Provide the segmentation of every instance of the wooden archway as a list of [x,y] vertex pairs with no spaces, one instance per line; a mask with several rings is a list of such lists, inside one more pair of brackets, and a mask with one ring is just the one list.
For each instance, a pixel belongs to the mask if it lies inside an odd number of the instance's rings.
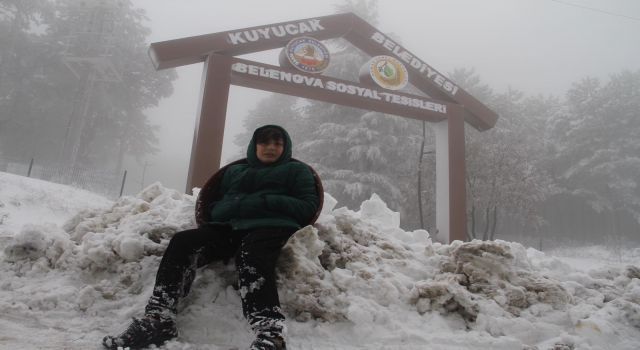
[[[187,182],[187,193],[194,187],[201,187],[220,166],[226,114],[230,84],[259,89],[411,118],[435,123],[436,139],[436,173],[437,177],[436,226],[440,234],[449,241],[466,239],[466,207],[464,122],[479,130],[486,130],[494,126],[498,118],[497,114],[415,55],[354,14],[346,13],[266,25],[166,41],[151,44],[149,54],[156,69],[163,69],[204,62],[199,111],[193,142]],[[342,37],[370,56],[386,55],[394,57],[404,63],[407,69],[410,83],[429,97],[388,90],[350,81],[242,59],[234,56],[284,47],[290,40],[304,35],[320,40]]]

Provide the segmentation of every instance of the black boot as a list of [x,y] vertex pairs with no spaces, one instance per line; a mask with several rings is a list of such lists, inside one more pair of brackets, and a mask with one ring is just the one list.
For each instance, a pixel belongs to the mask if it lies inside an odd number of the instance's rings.
[[281,335],[276,335],[272,333],[260,333],[253,342],[248,350],[286,350],[286,343]]
[[178,333],[174,317],[169,317],[158,315],[145,315],[142,319],[134,318],[133,321],[124,332],[117,336],[107,336],[103,338],[103,344],[107,349],[116,350],[119,348],[130,348],[131,350],[144,348],[152,344],[158,346],[171,339],[177,337]]

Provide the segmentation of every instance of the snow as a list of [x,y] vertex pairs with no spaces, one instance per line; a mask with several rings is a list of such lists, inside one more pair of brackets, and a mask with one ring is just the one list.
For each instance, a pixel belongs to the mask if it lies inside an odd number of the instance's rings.
[[[291,349],[542,349],[638,349],[640,340],[640,248],[613,252],[601,247],[558,250],[548,254],[507,241],[436,244],[423,229],[407,233],[399,227],[399,216],[374,194],[357,212],[339,207],[329,194],[325,194],[324,209],[317,223],[299,230],[284,248],[277,267],[281,303],[288,317],[288,341]],[[102,336],[121,332],[132,316],[139,316],[150,294],[158,264],[172,234],[195,226],[193,215],[194,197],[153,183],[137,195],[110,201],[89,192],[0,172],[0,349],[99,349]],[[232,264],[216,263],[201,269],[188,297],[181,302],[178,323],[181,335],[161,348],[175,350],[246,348],[253,338],[242,316],[239,292],[232,287],[236,277]]]

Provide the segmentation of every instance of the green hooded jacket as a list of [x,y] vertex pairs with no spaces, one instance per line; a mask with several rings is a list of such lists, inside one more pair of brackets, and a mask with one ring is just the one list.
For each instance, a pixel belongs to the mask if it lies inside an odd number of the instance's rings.
[[[292,144],[288,133],[281,127],[274,125],[266,125],[255,130],[247,151],[247,163],[232,165],[225,171],[219,191],[222,195],[222,199],[214,204],[211,210],[211,222],[230,224],[234,230],[242,230],[260,228],[289,228],[298,229],[307,224],[315,214],[319,204],[319,199],[315,185],[315,180],[309,167],[303,163],[291,159],[292,155]],[[268,164],[263,163],[257,158],[256,149],[256,133],[260,130],[268,127],[280,129],[285,136],[283,153],[276,162]]]

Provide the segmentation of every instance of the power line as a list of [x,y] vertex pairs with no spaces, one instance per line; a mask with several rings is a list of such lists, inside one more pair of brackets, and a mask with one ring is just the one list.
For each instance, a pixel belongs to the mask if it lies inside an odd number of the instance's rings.
[[577,4],[571,3],[566,2],[558,0],[550,0],[552,1],[566,5],[576,7],[593,11],[610,15],[614,16],[621,17],[637,21],[640,21],[640,18],[636,17],[629,16],[611,12],[595,8]]

